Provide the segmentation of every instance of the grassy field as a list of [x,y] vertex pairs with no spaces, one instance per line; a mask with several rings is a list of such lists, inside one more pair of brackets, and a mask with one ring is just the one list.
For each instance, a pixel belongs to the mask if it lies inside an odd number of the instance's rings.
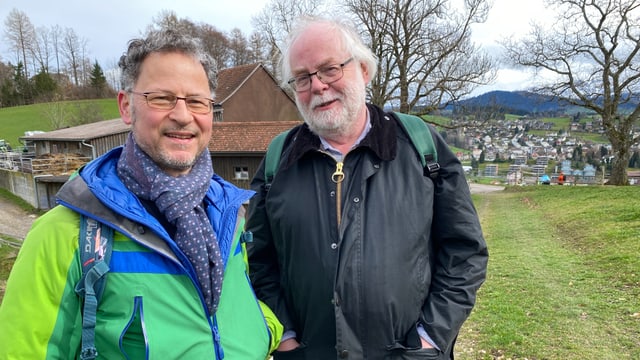
[[640,359],[640,243],[638,236],[640,229],[640,209],[637,205],[640,187],[579,187],[541,186],[508,189],[504,192],[477,197],[476,202],[490,251],[490,260],[487,280],[480,291],[476,308],[462,330],[458,342],[456,359],[567,359]]
[[[23,136],[25,131],[32,131],[36,130],[45,131],[49,131],[53,130],[51,121],[47,117],[48,108],[52,104],[46,103],[14,107],[0,108],[0,139],[4,139],[10,143],[12,147],[17,147],[21,145],[18,139]],[[89,102],[98,104],[102,110],[101,114],[104,120],[119,118],[119,115],[116,98],[110,99],[83,100],[68,102],[62,102],[73,109],[74,104],[80,104]]]
[[[474,195],[490,251],[490,259],[487,280],[478,294],[477,305],[462,329],[456,347],[456,360],[514,359],[531,360],[640,359],[640,219],[640,208],[637,204],[640,187],[611,187],[531,186],[512,188],[492,194]],[[12,248],[0,246],[0,293],[16,252]]]

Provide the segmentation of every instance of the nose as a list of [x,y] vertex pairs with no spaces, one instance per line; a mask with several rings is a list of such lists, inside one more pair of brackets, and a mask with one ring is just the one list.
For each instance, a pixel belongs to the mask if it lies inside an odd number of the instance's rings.
[[186,123],[190,122],[193,118],[193,114],[191,112],[188,108],[186,103],[186,99],[180,98],[176,100],[176,103],[170,114],[170,118],[175,121],[179,123]]
[[322,91],[327,89],[329,85],[324,83],[320,78],[319,74],[317,73],[316,73],[311,75],[309,80],[310,82],[310,87],[312,92]]

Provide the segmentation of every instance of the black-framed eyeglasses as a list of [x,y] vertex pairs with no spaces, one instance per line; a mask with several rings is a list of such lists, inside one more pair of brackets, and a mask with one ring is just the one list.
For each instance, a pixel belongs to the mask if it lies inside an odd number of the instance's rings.
[[301,92],[308,91],[311,86],[311,77],[315,75],[319,81],[325,84],[330,84],[341,79],[344,75],[343,68],[354,59],[352,57],[340,64],[333,64],[325,66],[312,73],[297,75],[286,82],[296,91]]
[[175,108],[178,100],[184,100],[189,111],[199,114],[207,114],[211,112],[214,100],[206,97],[198,96],[193,96],[181,97],[171,93],[163,92],[139,92],[129,91],[130,93],[145,97],[146,103],[150,108],[161,110],[171,110]]

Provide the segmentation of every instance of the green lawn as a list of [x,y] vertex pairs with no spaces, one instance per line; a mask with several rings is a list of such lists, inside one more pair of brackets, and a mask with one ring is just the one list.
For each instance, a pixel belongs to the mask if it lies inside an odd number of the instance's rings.
[[[24,132],[37,130],[44,131],[49,131],[54,130],[51,121],[47,116],[53,103],[41,103],[31,105],[14,107],[0,108],[0,139],[4,139],[10,143],[12,147],[16,147],[20,146],[19,137],[24,136]],[[94,103],[100,106],[103,120],[120,118],[116,98],[110,98],[108,99],[82,100],[67,102],[62,102],[63,106],[68,106],[71,112],[76,104]]]
[[587,187],[534,186],[509,189],[502,193],[485,195],[476,199],[490,253],[490,260],[487,280],[479,292],[477,305],[460,334],[456,359],[468,360],[487,359],[640,359],[640,242],[637,237],[640,230],[640,210],[636,200],[640,194],[640,187]]

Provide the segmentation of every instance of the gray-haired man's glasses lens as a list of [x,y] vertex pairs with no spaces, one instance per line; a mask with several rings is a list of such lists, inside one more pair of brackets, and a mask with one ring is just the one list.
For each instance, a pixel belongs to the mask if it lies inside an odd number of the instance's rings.
[[189,111],[199,114],[208,114],[212,109],[213,100],[207,97],[195,96],[180,97],[170,93],[160,92],[138,92],[130,91],[130,93],[141,96],[144,96],[147,104],[151,108],[161,110],[171,110],[175,108],[178,100],[184,100]]
[[311,77],[315,75],[319,81],[325,84],[330,84],[341,79],[344,75],[343,68],[354,59],[350,58],[340,64],[334,64],[325,66],[312,73],[299,75],[292,78],[287,82],[295,91],[300,92],[308,91],[311,86]]

